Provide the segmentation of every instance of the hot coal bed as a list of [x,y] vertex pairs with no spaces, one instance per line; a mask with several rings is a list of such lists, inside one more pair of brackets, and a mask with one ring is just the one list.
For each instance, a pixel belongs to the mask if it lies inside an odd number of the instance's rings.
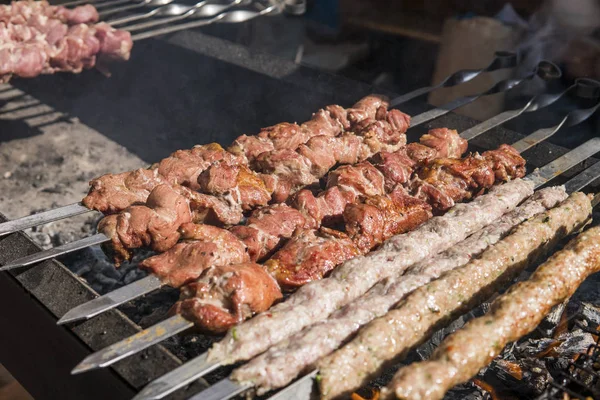
[[[13,85],[105,134],[149,162],[157,160],[176,149],[213,141],[228,143],[239,133],[251,132],[280,121],[305,121],[312,110],[329,103],[351,104],[364,95],[381,89],[318,72],[269,56],[253,53],[240,46],[196,32],[182,32],[168,39],[148,41],[137,46],[129,63],[116,68],[110,80],[93,73],[76,76],[51,76],[29,81],[14,80]],[[130,398],[147,383],[206,350],[217,337],[199,334],[180,335],[117,363],[113,368],[74,376],[69,371],[89,353],[100,349],[160,320],[178,297],[178,289],[162,290],[90,320],[63,327],[55,326],[56,319],[73,307],[93,298],[95,292],[103,294],[141,278],[144,274],[135,268],[135,261],[116,270],[98,248],[89,248],[41,265],[0,275],[0,333],[2,359],[8,368],[36,398],[90,399],[95,398]],[[594,361],[574,378],[567,374],[595,348],[600,317],[599,277],[595,276],[585,282],[569,302],[549,315],[535,332],[504,349],[503,354],[469,383],[455,388],[447,394],[447,399],[528,398],[561,398],[564,389],[572,390],[571,395],[597,396],[597,380],[592,372],[599,366]],[[374,388],[386,382],[400,365],[427,357],[443,338],[471,318],[485,312],[487,303],[455,321],[409,355],[407,359],[372,384]],[[31,240],[19,233],[0,238],[0,264],[39,250]],[[567,148],[545,142],[524,153],[530,171],[551,161],[566,152]],[[502,143],[514,143],[524,135],[498,127],[471,142],[471,150],[491,149]],[[409,142],[432,127],[448,127],[462,131],[475,125],[476,121],[454,114],[450,114],[409,131]],[[227,375],[233,367],[221,369],[169,398],[186,398]],[[413,116],[428,108],[421,99],[402,106],[402,110]],[[61,231],[41,236],[56,246],[73,238]],[[589,160],[552,182],[556,184],[573,176],[597,160]],[[582,127],[577,127],[562,133],[580,144]],[[96,224],[91,221],[82,228],[77,226],[78,234],[92,233]],[[527,133],[539,128],[533,120]],[[585,383],[578,388],[572,379]],[[371,396],[368,387],[362,395]]]

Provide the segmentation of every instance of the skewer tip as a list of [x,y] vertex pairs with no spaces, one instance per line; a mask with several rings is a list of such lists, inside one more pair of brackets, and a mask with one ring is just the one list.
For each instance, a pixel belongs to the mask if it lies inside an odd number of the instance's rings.
[[57,325],[62,325],[73,322],[84,320],[91,318],[90,316],[80,314],[77,309],[78,308],[74,308],[66,313],[66,314],[57,321]]
[[11,264],[13,263],[5,265],[1,267],[0,266],[0,271],[6,271],[14,269],[19,267],[23,265],[19,264]]
[[85,357],[87,358],[82,361],[71,371],[71,375],[75,375],[86,372],[92,370],[100,368],[101,366],[96,363],[90,362],[89,359],[91,357]]

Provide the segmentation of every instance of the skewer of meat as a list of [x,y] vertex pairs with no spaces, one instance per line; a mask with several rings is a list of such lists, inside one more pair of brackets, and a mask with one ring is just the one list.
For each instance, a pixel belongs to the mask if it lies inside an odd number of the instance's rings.
[[488,249],[478,258],[461,268],[452,271],[438,279],[414,291],[393,310],[365,326],[352,341],[318,363],[320,396],[327,399],[336,398],[352,392],[381,372],[387,365],[423,341],[438,328],[487,298],[525,268],[535,258],[555,245],[557,241],[580,228],[588,221],[592,210],[590,198],[577,191],[557,207],[539,215],[517,227],[513,233]]
[[47,1],[14,1],[7,5],[0,5],[0,22],[11,23],[17,25],[36,25],[43,20],[57,20],[68,25],[89,24],[98,22],[99,18],[98,12],[93,5],[83,5],[71,9],[61,6],[50,5]]
[[[149,247],[156,251],[163,252],[172,247],[180,237],[179,227],[188,222],[202,222],[211,223],[226,222],[233,224],[241,218],[242,210],[237,208],[238,200],[232,200],[233,210],[230,204],[225,205],[213,196],[189,192],[191,199],[186,198],[181,192],[166,185],[160,185],[151,192],[146,206],[132,206],[117,214],[105,217],[99,224],[99,231],[111,240],[108,250],[113,254],[117,264],[131,257],[131,250],[144,246]],[[297,203],[304,203],[305,212],[291,210],[289,206],[279,205],[265,208],[269,196],[257,195],[255,183],[262,188],[261,183],[255,181],[243,187],[238,186],[236,199],[258,208],[251,216],[247,224],[233,228],[237,236],[246,242],[252,257],[256,260],[268,254],[282,238],[289,238],[296,228],[319,228],[322,219],[328,217],[349,202],[354,201],[357,194],[342,187],[330,190],[318,198],[311,198],[310,192],[302,192]],[[416,157],[434,157],[458,150],[453,140],[461,143],[459,150],[464,151],[466,147],[466,142],[447,129],[438,129],[423,137],[425,142],[440,148],[429,147],[424,144],[409,145],[408,151],[403,145],[398,151],[408,157],[407,151],[414,152]],[[290,221],[276,226],[268,226],[265,230],[265,219],[281,218],[285,215]],[[337,172],[331,175],[330,181],[338,187],[345,183],[336,181],[336,177],[349,175],[343,168],[338,168]],[[226,172],[215,175],[215,180],[221,183],[229,179]],[[409,159],[409,163],[398,167],[405,169],[414,167],[415,163],[423,159]],[[383,182],[382,174],[368,162],[366,166]],[[382,161],[381,165],[392,169],[391,162]],[[247,184],[254,175],[242,178]],[[378,187],[376,194],[382,194],[383,187]],[[234,180],[239,183],[241,169]],[[207,199],[211,203],[207,214]],[[218,202],[224,207],[213,207]],[[392,157],[397,153],[385,152]],[[286,174],[294,174],[291,168]],[[448,142],[454,147],[448,149]],[[275,178],[283,175],[270,175]],[[351,181],[347,186],[353,186]],[[462,153],[451,154],[457,156]]]
[[[253,175],[251,170],[242,167],[253,163],[261,153],[287,150],[295,151],[299,145],[307,142],[314,137],[336,137],[365,120],[376,121],[378,110],[380,119],[386,116],[387,101],[383,96],[369,95],[362,99],[348,110],[334,104],[316,112],[311,119],[303,124],[281,123],[264,129],[254,136],[243,135],[237,138],[226,152],[219,144],[200,145],[188,150],[180,150],[148,168],[116,174],[108,174],[90,181],[90,191],[82,201],[86,207],[108,214],[116,213],[135,203],[145,203],[152,189],[160,184],[179,185],[195,190],[202,189],[197,177],[214,163],[221,162],[220,170],[227,166],[239,166],[238,173]],[[221,185],[214,186],[203,178],[202,185],[210,191],[216,191]],[[205,177],[212,176],[208,172]]]
[[[375,165],[365,162],[352,166],[341,166],[330,173],[326,190],[317,195],[307,190],[300,191],[290,205],[278,204],[265,207],[255,211],[244,226],[236,226],[227,231],[208,225],[185,223],[176,233],[175,241],[181,235],[184,241],[176,245],[167,252],[143,261],[141,266],[155,274],[73,309],[61,319],[60,323],[91,317],[166,284],[176,287],[198,278],[205,269],[227,264],[219,261],[226,259],[218,251],[231,251],[238,256],[237,262],[242,263],[259,261],[270,255],[284,240],[291,238],[295,231],[299,231],[297,238],[307,239],[301,245],[309,245],[303,249],[304,258],[312,272],[303,279],[316,279],[350,255],[358,252],[352,240],[341,232],[324,228],[314,232],[323,224],[343,222],[345,206],[369,197],[383,199],[387,188],[407,183],[418,163],[442,157],[459,157],[466,149],[466,142],[454,131],[446,129],[435,129],[422,136],[419,143],[412,143],[395,153],[390,153],[374,158]],[[402,192],[397,193],[395,206],[380,211],[397,213],[389,215],[389,221],[394,221],[394,215],[402,217],[398,211],[419,211],[413,206],[424,205],[423,201],[412,201],[401,208]],[[360,218],[371,214],[353,213],[345,218],[354,228],[362,225]],[[165,193],[162,197],[166,214],[175,208],[177,197],[173,196],[171,202],[164,202],[169,198]],[[237,241],[237,251],[227,250],[221,240]],[[335,251],[318,257],[321,262],[317,265],[311,254],[327,249]],[[303,271],[286,275],[291,278],[286,283],[299,283],[297,278]],[[279,257],[274,257],[269,268],[273,271],[283,260]],[[369,240],[382,240],[381,232],[364,230],[374,237]],[[404,228],[419,222],[404,217]],[[298,240],[294,240],[295,245],[285,246],[279,256],[298,244]],[[281,284],[285,284],[281,274],[286,268],[282,267],[277,275]],[[161,236],[167,240],[171,240],[164,230]],[[403,224],[398,223],[389,227],[401,228]],[[429,216],[428,205],[425,209],[425,216]],[[389,229],[384,233],[390,235]]]
[[[175,244],[163,240],[164,236],[176,236],[177,230],[182,223],[193,221],[221,225],[231,225],[239,223],[243,216],[244,211],[267,205],[275,196],[280,200],[284,199],[295,190],[313,183],[337,163],[356,163],[373,155],[373,151],[380,148],[368,145],[361,137],[351,134],[346,134],[336,137],[315,136],[295,151],[287,150],[262,153],[259,157],[275,155],[271,160],[274,168],[269,174],[254,174],[245,167],[219,164],[220,172],[212,174],[213,165],[198,177],[201,183],[206,173],[210,174],[209,180],[213,185],[205,185],[204,192],[212,188],[212,194],[197,193],[183,187],[170,188],[166,185],[160,185],[150,193],[148,206],[132,206],[125,209],[121,213],[105,217],[99,224],[99,231],[111,239],[113,247],[121,251],[116,254],[126,259],[128,255],[125,249],[133,249],[143,244],[157,251],[164,251],[166,246]],[[331,153],[332,157],[323,168],[315,172],[314,167],[319,159],[311,160],[301,154],[303,148],[310,148],[315,139],[326,138],[328,142],[342,143],[344,150],[339,152],[323,147],[319,148],[320,154]],[[376,142],[389,149],[396,149],[404,143],[404,131],[407,125],[402,125],[398,131],[386,122],[390,136],[374,138],[364,137],[372,142]],[[170,189],[171,197],[179,197],[178,203],[183,205],[176,214],[161,214],[162,204],[155,199]],[[347,146],[346,138],[356,141],[357,146]],[[157,223],[161,226],[159,233],[153,229]],[[392,110],[387,115],[395,115],[397,110]],[[153,194],[157,190],[162,192],[158,195]],[[287,164],[290,159],[292,165]]]
[[127,32],[115,29],[105,23],[97,23],[98,14],[93,6],[89,5],[68,9],[58,6],[51,6],[46,2],[19,1],[0,7],[0,34],[3,44],[0,54],[0,79],[7,82],[12,75],[29,77],[61,71],[79,72],[83,69],[95,66],[97,61],[126,61],[129,57],[132,45],[131,35]]
[[507,235],[512,228],[533,216],[555,206],[568,197],[563,187],[551,187],[537,192],[519,207],[471,236],[462,242],[431,259],[413,265],[404,275],[392,277],[377,284],[363,296],[334,313],[327,319],[311,326],[272,347],[267,351],[233,372],[231,379],[245,385],[250,384],[257,389],[259,395],[287,385],[298,375],[314,366],[317,361],[335,350],[362,326],[374,319],[383,315],[409,293],[435,279],[444,273],[466,264],[488,247]]
[[400,399],[441,399],[446,391],[458,383],[468,380],[493,359],[509,343],[517,340],[534,329],[550,311],[552,307],[568,299],[588,276],[600,270],[600,227],[594,227],[572,239],[564,249],[556,253],[537,269],[528,280],[515,284],[506,293],[494,300],[487,314],[469,322],[462,328],[444,340],[428,361],[413,364],[401,369],[382,393],[383,398],[395,396]]

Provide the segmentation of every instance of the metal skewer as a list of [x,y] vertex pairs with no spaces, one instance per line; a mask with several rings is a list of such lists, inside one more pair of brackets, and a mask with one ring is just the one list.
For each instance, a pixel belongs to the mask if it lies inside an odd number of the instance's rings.
[[92,211],[80,203],[73,203],[73,204],[42,212],[0,224],[0,236],[23,230],[42,224],[85,213]]
[[390,103],[390,107],[394,107],[408,101],[437,89],[444,87],[449,87],[458,85],[470,81],[482,73],[495,71],[501,69],[514,68],[518,62],[518,54],[510,52],[500,51],[495,53],[494,59],[492,61],[488,66],[480,69],[468,69],[455,72],[436,85],[420,88],[393,99]]
[[149,7],[157,7],[146,13],[135,14],[130,16],[109,20],[106,22],[113,26],[123,24],[135,21],[142,19],[149,18],[153,16],[162,16],[169,15],[169,8],[165,6],[172,4],[174,0],[149,0],[146,6]]
[[[157,277],[149,276],[141,280],[125,286],[105,295],[99,297],[72,309],[65,314],[57,323],[62,324],[91,318],[116,307],[156,290],[160,289],[164,285]],[[600,102],[596,106],[586,109],[572,111],[563,118],[560,123],[552,127],[539,129],[523,139],[513,144],[514,148],[521,153],[550,137],[563,127],[573,126],[589,118],[600,106]],[[581,91],[576,94],[584,97],[588,97],[600,90],[600,83],[595,81],[589,80]],[[470,131],[467,141],[485,132],[481,130],[476,136]],[[465,133],[461,133],[461,137],[465,138]]]
[[151,21],[124,27],[122,28],[131,32],[142,30],[157,26],[169,24],[175,22],[184,20],[192,17],[197,18],[204,18],[213,17],[230,9],[247,1],[243,0],[235,0],[222,4],[209,3],[203,0],[191,6],[179,4],[173,4],[169,6],[171,10],[170,17],[166,17]]
[[600,95],[600,87],[598,82],[593,80],[592,79],[577,79],[576,82],[564,91],[557,94],[543,94],[537,95],[530,99],[524,106],[519,109],[511,110],[503,112],[469,129],[462,132],[461,136],[467,140],[471,139],[490,129],[503,124],[525,113],[533,112],[546,107],[554,103],[566,95],[572,92],[578,97],[583,98],[598,98]]
[[148,275],[148,276],[104,295],[73,308],[66,313],[63,317],[58,320],[57,324],[60,325],[81,320],[86,320],[133,300],[144,295],[159,289],[165,285],[154,275]]
[[128,3],[132,1],[130,0],[75,0],[77,1],[72,1],[64,3],[58,4],[56,6],[62,6],[67,7],[83,5],[87,4],[91,4],[97,8],[101,7],[118,5]]
[[266,15],[275,15],[281,13],[281,8],[277,5],[272,5],[260,11],[240,10],[230,11],[219,14],[212,18],[207,19],[203,19],[166,27],[151,31],[139,33],[131,36],[133,40],[137,41],[158,36],[183,30],[195,28],[210,25],[216,23],[239,23],[244,22]]
[[[166,338],[174,335],[194,325],[179,315],[175,315],[154,326],[104,349],[92,354],[75,367],[73,374],[110,365],[128,355],[134,354]],[[139,393],[136,399],[161,398],[218,367],[221,364],[212,362],[208,365],[205,358],[193,359],[198,368],[192,368],[187,364],[170,372],[152,383]],[[600,150],[600,138],[594,138],[529,175],[526,179],[534,179],[536,189],[570,168],[578,164]],[[528,139],[531,135],[526,138],[527,148],[535,145],[535,140],[539,143],[546,139]],[[177,326],[172,332],[167,332],[168,326]],[[152,332],[160,332],[159,336]],[[158,325],[162,329],[157,329]]]
[[98,13],[100,17],[129,10],[131,10],[148,6],[161,6],[172,2],[174,0],[142,0],[141,2],[137,2],[133,4],[130,4],[110,9],[102,11]]
[[437,118],[465,105],[472,103],[480,97],[505,92],[537,76],[545,80],[556,79],[563,75],[557,65],[545,60],[540,62],[532,72],[520,78],[503,80],[498,82],[484,92],[474,95],[459,98],[437,108],[425,112],[411,118],[411,127],[413,127]]

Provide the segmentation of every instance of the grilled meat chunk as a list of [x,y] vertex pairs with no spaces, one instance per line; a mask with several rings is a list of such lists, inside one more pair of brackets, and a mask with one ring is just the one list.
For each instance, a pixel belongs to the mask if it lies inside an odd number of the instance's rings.
[[108,216],[102,219],[97,229],[111,239],[110,251],[114,252],[116,265],[122,261],[131,259],[131,250],[144,246],[149,247],[156,251],[165,251],[177,243],[180,237],[178,229],[181,225],[192,220],[188,199],[176,192],[170,185],[159,185],[152,192],[148,198],[147,206],[130,206],[122,213]]
[[347,233],[354,241],[362,253],[366,253],[392,236],[412,230],[432,217],[431,208],[426,202],[408,195],[403,189],[399,188],[389,195],[383,196],[373,196],[365,198],[362,202],[349,204],[345,209],[343,216]]
[[190,150],[180,150],[175,152],[169,157],[154,165],[149,169],[141,169],[131,172],[104,175],[91,181],[89,194],[83,199],[83,203],[86,207],[100,211],[106,214],[110,214],[118,212],[133,204],[145,202],[153,188],[161,184],[191,184],[189,177],[196,177],[193,183],[197,185],[197,176],[213,162],[225,159],[229,162],[235,163],[236,158],[222,149],[220,145],[213,143],[207,145],[197,146]]
[[248,219],[247,224],[233,227],[230,231],[241,239],[247,246],[251,261],[261,260],[273,251],[279,244],[281,240],[290,238],[296,229],[309,227],[306,219],[299,211],[284,204],[277,204],[272,206],[266,207],[255,211]]
[[[437,128],[429,130],[427,134],[423,135],[420,139],[418,145],[424,146],[435,149],[439,157],[453,158],[457,158],[467,151],[468,141],[459,136],[457,131],[446,128]],[[415,148],[412,157],[420,162],[431,160],[431,157],[417,157],[417,152]],[[413,149],[417,144],[415,143]]]
[[266,268],[282,287],[288,288],[301,286],[309,282],[321,279],[330,271],[342,262],[359,254],[358,249],[346,234],[325,227],[318,230],[303,230],[299,232],[268,260],[264,264]]
[[226,165],[240,165],[241,159],[224,150],[218,143],[211,143],[206,145],[198,145],[189,150],[180,150],[176,151],[169,156],[158,163],[152,166],[165,181],[173,185],[181,185],[194,190],[202,189],[198,182],[198,178],[201,173],[214,163],[219,161]]
[[508,145],[502,145],[498,149],[486,152],[481,155],[475,153],[463,159],[440,158],[431,161],[417,171],[417,178],[412,181],[409,186],[414,195],[432,205],[435,214],[439,214],[453,206],[455,201],[469,199],[489,188],[498,180],[507,180],[524,176],[525,172],[525,161],[514,148]]
[[221,266],[248,262],[249,258],[245,246],[237,237],[227,230],[208,225],[188,223],[181,226],[180,232],[184,241],[177,244],[166,252],[146,259],[139,264],[140,268],[148,271],[158,276],[164,283],[174,287],[179,287],[198,278],[203,271],[213,266]]
[[242,209],[246,211],[265,205],[270,201],[272,191],[267,187],[262,179],[260,174],[253,173],[249,168],[243,165],[232,165],[227,162],[221,162],[212,165],[201,174],[198,179],[200,190],[204,193],[230,199],[229,203],[236,204],[240,204]]
[[174,306],[171,312],[180,314],[186,318],[195,322],[197,328],[204,331],[215,332],[224,332],[233,326],[257,313],[265,311],[276,301],[282,298],[282,294],[276,282],[260,265],[252,263],[235,264],[208,268],[197,281],[187,284],[182,288],[180,299]]

